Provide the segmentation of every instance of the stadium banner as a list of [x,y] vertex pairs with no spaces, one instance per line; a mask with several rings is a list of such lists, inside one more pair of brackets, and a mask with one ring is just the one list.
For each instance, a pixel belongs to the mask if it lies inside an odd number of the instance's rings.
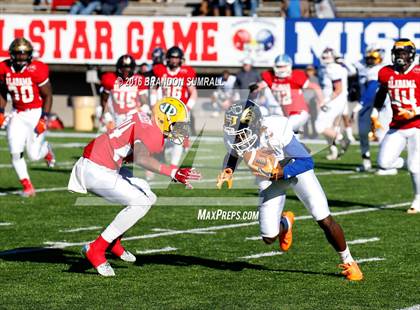
[[362,59],[366,47],[374,44],[386,51],[385,63],[390,61],[390,51],[395,39],[402,37],[409,38],[415,43],[418,53],[420,48],[420,18],[405,18],[401,19],[393,18],[371,18],[363,19],[341,18],[335,19],[290,19],[286,20],[285,33],[285,50],[293,59],[295,65],[300,66],[311,64],[318,65],[320,56],[322,52],[326,47],[330,47],[334,49],[344,56],[345,60],[351,62],[356,62]]
[[126,16],[122,17],[108,16],[73,16],[51,15],[0,15],[0,59],[8,58],[8,46],[15,37],[25,37],[33,43],[36,54],[42,61],[52,64],[114,64],[120,55],[128,53],[134,56],[139,62],[150,61],[152,50],[156,47],[168,48],[176,44],[184,50],[187,64],[197,66],[240,66],[242,60],[249,57],[253,59],[255,66],[269,66],[277,54],[284,52],[284,18],[231,18],[225,17],[217,18],[195,17],[143,17]]

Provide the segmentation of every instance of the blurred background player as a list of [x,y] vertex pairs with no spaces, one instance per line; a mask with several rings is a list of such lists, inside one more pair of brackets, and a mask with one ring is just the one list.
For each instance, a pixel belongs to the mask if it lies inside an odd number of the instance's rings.
[[324,101],[321,105],[315,125],[317,132],[324,135],[329,145],[330,154],[325,157],[329,160],[336,160],[339,156],[339,151],[336,144],[341,144],[341,153],[345,152],[349,146],[350,142],[341,132],[340,128],[336,122],[342,116],[347,104],[347,82],[348,74],[346,69],[336,62],[337,54],[332,48],[326,48],[321,55],[321,62],[322,66],[320,72],[320,79],[324,97]]
[[360,97],[360,88],[358,78],[358,69],[356,63],[349,62],[344,59],[343,55],[339,54],[336,58],[336,63],[340,65],[346,69],[347,73],[347,102],[344,110],[342,116],[343,125],[345,134],[347,139],[351,142],[357,142],[353,134],[353,121],[354,121],[352,113],[351,104],[352,101],[358,101]]
[[[342,273],[349,280],[358,281],[363,279],[363,275],[353,258],[348,247],[341,227],[331,216],[326,196],[313,170],[314,166],[312,158],[305,148],[296,138],[287,118],[280,116],[263,117],[252,95],[246,102],[237,102],[225,113],[224,134],[227,152],[222,173],[218,176],[217,187],[220,188],[225,181],[232,187],[233,175],[239,160],[244,158],[248,166],[252,166],[257,162],[261,162],[266,158],[266,162],[275,158],[278,163],[273,162],[275,167],[263,173],[257,173],[264,168],[252,171],[256,176],[260,196],[259,215],[260,233],[264,242],[269,245],[279,239],[280,250],[287,251],[292,243],[292,226],[294,222],[294,216],[292,212],[283,212],[286,199],[286,190],[290,187],[324,232],[328,241],[338,253],[342,263]],[[267,156],[257,158],[257,152]],[[272,175],[274,169],[278,172]]]
[[211,99],[212,103],[212,107],[214,111],[212,115],[213,117],[217,117],[220,111],[224,111],[228,109],[234,100],[234,88],[236,80],[236,77],[229,72],[228,70],[224,70],[221,77],[218,78],[218,85],[217,90],[213,92]]
[[374,114],[383,107],[384,102],[387,96],[390,98],[393,115],[389,130],[386,134],[381,144],[378,156],[378,164],[380,168],[387,169],[402,168],[404,164],[404,160],[399,156],[406,146],[408,155],[407,162],[407,166],[411,176],[415,197],[407,213],[420,213],[420,65],[415,63],[416,48],[413,42],[408,39],[403,38],[396,41],[391,51],[393,64],[384,67],[378,72],[379,89],[376,95],[374,105]]
[[156,195],[152,192],[148,183],[144,180],[134,177],[128,169],[121,169],[123,161],[132,161],[136,164],[147,169],[170,177],[175,181],[182,183],[191,188],[188,180],[195,180],[200,178],[200,174],[191,168],[179,168],[173,165],[164,165],[154,158],[151,154],[160,152],[163,148],[164,138],[182,141],[188,133],[188,112],[184,104],[175,98],[165,98],[155,104],[152,119],[145,112],[138,112],[127,116],[126,120],[117,127],[93,140],[85,147],[83,155],[76,163],[72,171],[68,186],[69,191],[86,194],[88,191],[104,198],[111,202],[126,206],[114,219],[100,235],[97,239],[83,248],[83,253],[100,275],[105,276],[114,276],[115,274],[104,254],[108,248],[113,254],[127,262],[135,262],[135,256],[125,249],[121,243],[122,235],[128,230],[147,213],[156,200]]
[[164,64],[165,58],[165,53],[164,49],[160,47],[157,47],[153,49],[152,54],[152,67],[153,67],[159,64]]
[[282,110],[282,115],[288,118],[289,123],[294,132],[297,133],[305,125],[309,118],[309,108],[303,96],[303,89],[307,88],[315,91],[319,104],[323,103],[323,97],[322,92],[318,84],[310,82],[307,75],[302,70],[292,70],[293,62],[289,55],[283,54],[285,55],[279,55],[275,58],[273,70],[264,71],[261,75],[262,79],[271,90],[275,98]]
[[9,48],[10,59],[5,60],[0,63],[0,87],[2,91],[0,93],[0,127],[4,120],[4,111],[7,101],[7,92],[11,96],[13,107],[13,111],[7,127],[7,137],[12,160],[12,164],[23,187],[23,196],[27,197],[35,195],[35,189],[31,183],[23,153],[25,149],[30,160],[36,161],[44,158],[49,168],[53,167],[55,163],[55,158],[50,145],[45,139],[45,134],[47,129],[48,117],[50,113],[52,105],[52,88],[49,79],[49,71],[47,65],[37,60],[32,60],[33,47],[29,41],[24,38],[17,38],[11,44]]
[[236,100],[240,99],[244,100],[248,97],[249,89],[250,85],[256,84],[261,81],[260,75],[257,70],[253,66],[253,60],[248,57],[242,60],[242,67],[236,75],[235,88],[236,92],[235,97]]
[[378,72],[383,66],[384,51],[382,48],[375,46],[368,46],[365,52],[364,59],[364,64],[362,64],[359,70],[359,81],[361,90],[360,109],[358,112],[358,124],[361,154],[362,158],[362,165],[356,169],[360,172],[369,171],[372,169],[369,139],[370,139],[369,134],[371,131],[372,126],[371,117],[374,101],[376,91],[378,87]]
[[141,110],[145,112],[151,112],[148,103],[148,89],[145,85],[144,80],[144,76],[135,73],[136,67],[136,63],[133,57],[129,55],[122,55],[118,60],[116,64],[116,68],[115,72],[105,72],[101,78],[101,105],[103,110],[102,119],[108,129],[111,129],[123,122],[128,114]]
[[[186,106],[191,115],[191,111],[196,103],[198,95],[196,87],[193,83],[196,76],[195,70],[191,67],[183,64],[184,58],[184,53],[179,47],[173,46],[167,50],[166,55],[165,64],[156,64],[153,68],[153,72],[160,82],[151,93],[151,105],[153,106],[157,100],[158,96],[169,97],[175,98],[181,100]],[[178,144],[172,142],[174,141],[169,141],[168,150],[171,155],[170,163],[174,165],[178,165],[182,156],[183,148],[185,146]],[[194,121],[191,116],[191,128],[194,132]],[[188,146],[188,139],[184,143],[186,148]],[[160,90],[161,96],[159,93]]]

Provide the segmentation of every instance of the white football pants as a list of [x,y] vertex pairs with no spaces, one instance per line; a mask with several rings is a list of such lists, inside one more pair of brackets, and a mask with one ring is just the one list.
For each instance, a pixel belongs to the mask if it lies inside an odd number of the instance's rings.
[[123,234],[135,224],[139,220],[147,214],[151,207],[156,201],[156,195],[152,192],[148,183],[144,180],[138,178],[132,177],[131,173],[124,170],[118,172],[99,165],[85,158],[80,158],[73,168],[68,187],[70,191],[81,193],[91,192],[111,202],[120,204],[126,206],[114,219],[101,235],[106,241],[111,242]]
[[25,149],[30,160],[36,161],[45,157],[48,152],[48,142],[45,141],[45,132],[39,135],[35,133],[35,128],[38,123],[43,109],[39,108],[37,109],[31,109],[21,112],[13,111],[10,121],[7,128],[7,135],[10,153],[13,154],[19,154],[23,153]]
[[310,115],[309,114],[307,111],[302,111],[302,112],[298,114],[294,114],[288,117],[288,121],[290,125],[295,133],[297,132],[306,124],[308,120]]
[[408,155],[407,160],[407,167],[410,173],[420,173],[420,128],[410,128],[408,129],[390,129],[385,136],[380,146],[378,157],[378,165],[384,169],[389,169],[396,168],[395,164],[401,153],[407,144],[407,151]]
[[259,219],[261,237],[275,238],[279,233],[280,229],[280,221],[286,198],[286,191],[289,186],[293,189],[296,195],[316,221],[324,220],[330,214],[327,199],[321,186],[313,170],[309,170],[295,177],[288,180],[271,181],[261,178],[257,178],[260,194]]
[[334,124],[336,117],[343,115],[346,108],[347,102],[341,98],[336,98],[328,103],[329,110],[325,111],[320,110],[318,113],[318,116],[315,122],[315,129],[318,134],[322,134],[326,129],[335,127]]

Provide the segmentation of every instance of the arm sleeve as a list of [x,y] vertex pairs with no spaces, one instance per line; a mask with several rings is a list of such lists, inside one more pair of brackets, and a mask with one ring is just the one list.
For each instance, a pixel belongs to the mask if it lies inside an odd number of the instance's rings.
[[380,84],[378,91],[376,93],[374,101],[374,106],[378,111],[381,110],[384,104],[387,94],[388,90],[386,85]]
[[231,152],[228,152],[225,156],[223,165],[223,169],[230,168],[233,170],[231,171],[235,171],[236,167],[238,166],[242,159]]
[[314,163],[311,156],[302,144],[294,137],[293,137],[289,144],[286,145],[284,149],[286,157],[292,159],[284,168],[284,174],[283,178],[288,179],[296,176],[314,168]]

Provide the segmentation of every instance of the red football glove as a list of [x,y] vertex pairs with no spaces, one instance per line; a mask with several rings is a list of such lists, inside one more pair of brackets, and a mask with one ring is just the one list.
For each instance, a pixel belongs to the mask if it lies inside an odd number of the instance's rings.
[[0,113],[0,128],[2,126],[5,120],[5,118],[4,113]]
[[188,188],[192,188],[191,184],[188,182],[191,180],[200,180],[201,178],[201,173],[193,168],[179,168],[175,173],[174,177],[173,175],[173,180],[185,184]]
[[41,134],[47,130],[47,117],[41,117],[39,120],[39,121],[35,128],[35,132],[39,135]]

